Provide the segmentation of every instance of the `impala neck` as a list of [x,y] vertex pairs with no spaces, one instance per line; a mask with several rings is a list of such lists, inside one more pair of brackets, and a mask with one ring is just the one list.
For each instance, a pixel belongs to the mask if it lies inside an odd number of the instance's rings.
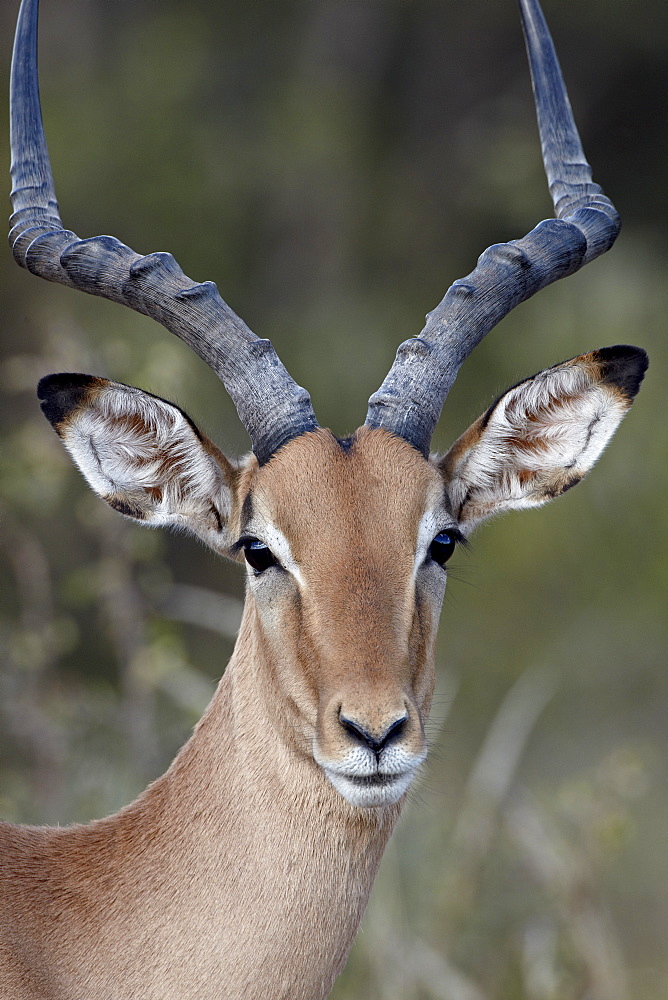
[[[361,809],[352,806],[336,792],[306,749],[308,721],[300,717],[283,690],[278,692],[277,661],[261,631],[252,601],[247,602],[239,638],[231,660],[208,710],[166,774],[151,786],[141,798],[113,819],[151,827],[150,840],[163,872],[168,870],[184,881],[183,914],[191,938],[192,923],[203,919],[212,963],[218,964],[224,951],[228,996],[258,995],[309,1000],[327,996],[355,938],[383,851],[401,807]],[[230,987],[229,959],[235,951],[232,966],[243,971],[235,988]]]

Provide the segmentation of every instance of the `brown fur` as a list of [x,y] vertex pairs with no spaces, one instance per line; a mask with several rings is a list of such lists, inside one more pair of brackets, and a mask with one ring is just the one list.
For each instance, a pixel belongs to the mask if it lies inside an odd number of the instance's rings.
[[209,709],[167,773],[121,813],[86,826],[57,829],[0,826],[0,996],[24,1000],[151,998],[278,998],[312,1000],[327,995],[348,954],[399,805],[366,810],[350,805],[331,785],[311,754],[316,729],[332,756],[345,744],[345,733],[329,709],[339,698],[372,729],[380,728],[399,703],[410,698],[412,716],[405,742],[419,744],[433,684],[433,639],[437,613],[416,617],[413,587],[406,582],[414,559],[415,527],[428,496],[441,491],[441,477],[412,447],[382,431],[363,430],[347,455],[329,433],[321,430],[294,440],[262,469],[251,459],[239,475],[232,518],[237,529],[246,496],[252,491],[254,509],[268,513],[290,540],[307,584],[299,600],[288,582],[273,617],[261,614],[250,592],[236,649]]
[[[271,533],[294,565],[250,578],[243,619],[234,654],[205,715],[167,773],[120,813],[85,826],[56,829],[0,825],[0,998],[10,1000],[196,1000],[320,1000],[327,996],[352,944],[382,855],[403,801],[363,808],[338,791],[330,769],[347,765],[351,753],[368,753],[354,733],[356,728],[376,740],[400,722],[391,750],[417,766],[424,753],[424,726],[434,686],[434,639],[446,576],[429,556],[431,539],[457,518],[460,529],[501,509],[537,504],[573,485],[600,453],[602,439],[586,458],[593,426],[610,436],[629,404],[607,375],[624,378],[608,350],[605,367],[585,357],[587,373],[579,403],[561,384],[558,370],[539,374],[554,381],[554,402],[544,408],[545,450],[552,431],[583,417],[571,454],[558,442],[545,469],[525,470],[536,415],[532,393],[512,390],[511,447],[494,454],[495,430],[487,415],[474,423],[440,463],[425,460],[411,445],[383,430],[360,429],[344,449],[328,431],[319,429],[291,440],[261,468],[253,457],[235,467],[186,419],[193,433],[177,421],[175,469],[167,459],[152,465],[145,423],[136,424],[139,454],[150,455],[136,482],[127,482],[135,463],[125,462],[115,494],[105,499],[132,517],[153,518],[160,497],[180,477],[184,490],[173,490],[174,506],[158,523],[187,527],[218,551],[240,559],[241,535]],[[159,446],[169,448],[170,405],[113,383],[101,382],[90,389],[86,407],[78,396],[70,415],[60,400],[53,410],[65,442],[92,484],[114,481],[113,421],[97,418],[100,392],[113,393],[114,406],[131,429],[136,408],[152,410]],[[92,441],[102,441],[101,459],[90,462]],[[132,434],[122,442],[132,455]]]

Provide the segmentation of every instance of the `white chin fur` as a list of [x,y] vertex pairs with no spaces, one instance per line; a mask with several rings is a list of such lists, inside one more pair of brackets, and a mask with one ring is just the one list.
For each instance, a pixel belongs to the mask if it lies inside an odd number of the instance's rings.
[[323,770],[333,786],[351,805],[364,808],[370,808],[390,805],[396,803],[407,791],[416,773],[417,767],[400,774],[382,774],[366,777],[349,776],[336,771],[325,766]]

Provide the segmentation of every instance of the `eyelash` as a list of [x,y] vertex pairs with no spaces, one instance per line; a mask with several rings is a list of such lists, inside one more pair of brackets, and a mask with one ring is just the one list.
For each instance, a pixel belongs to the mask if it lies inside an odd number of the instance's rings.
[[278,561],[267,545],[256,538],[251,536],[245,536],[240,539],[236,546],[237,550],[243,550],[244,558],[253,571],[254,575],[259,576],[266,570],[276,565],[280,565]]
[[437,533],[432,540],[428,549],[426,562],[435,562],[443,568],[454,552],[458,545],[466,545],[468,540],[455,528],[448,528]]

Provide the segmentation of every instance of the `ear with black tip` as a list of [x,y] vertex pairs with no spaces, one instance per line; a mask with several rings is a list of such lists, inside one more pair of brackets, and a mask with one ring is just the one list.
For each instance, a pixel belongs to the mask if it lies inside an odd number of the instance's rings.
[[96,385],[103,386],[106,381],[95,377],[77,373],[58,373],[43,377],[37,385],[37,396],[40,401],[42,412],[56,430],[66,421],[67,416],[85,404],[89,390],[93,389]]
[[600,367],[602,382],[616,388],[631,402],[638,393],[649,363],[648,356],[643,349],[628,345],[619,345],[612,347],[602,348],[592,353]]
[[454,513],[464,531],[469,531],[484,519],[506,510],[539,506],[576,485],[598,459],[638,392],[648,364],[646,352],[636,347],[618,345],[579,356],[545,370],[509,389],[462,435],[439,464],[445,480]]
[[178,527],[191,531],[216,550],[224,553],[229,544],[226,528],[237,471],[213,443],[201,433],[187,415],[175,405],[136,388],[97,377],[75,373],[61,373],[43,378],[38,385],[38,394],[44,414],[52,424],[92,489],[118,512],[148,525]]

